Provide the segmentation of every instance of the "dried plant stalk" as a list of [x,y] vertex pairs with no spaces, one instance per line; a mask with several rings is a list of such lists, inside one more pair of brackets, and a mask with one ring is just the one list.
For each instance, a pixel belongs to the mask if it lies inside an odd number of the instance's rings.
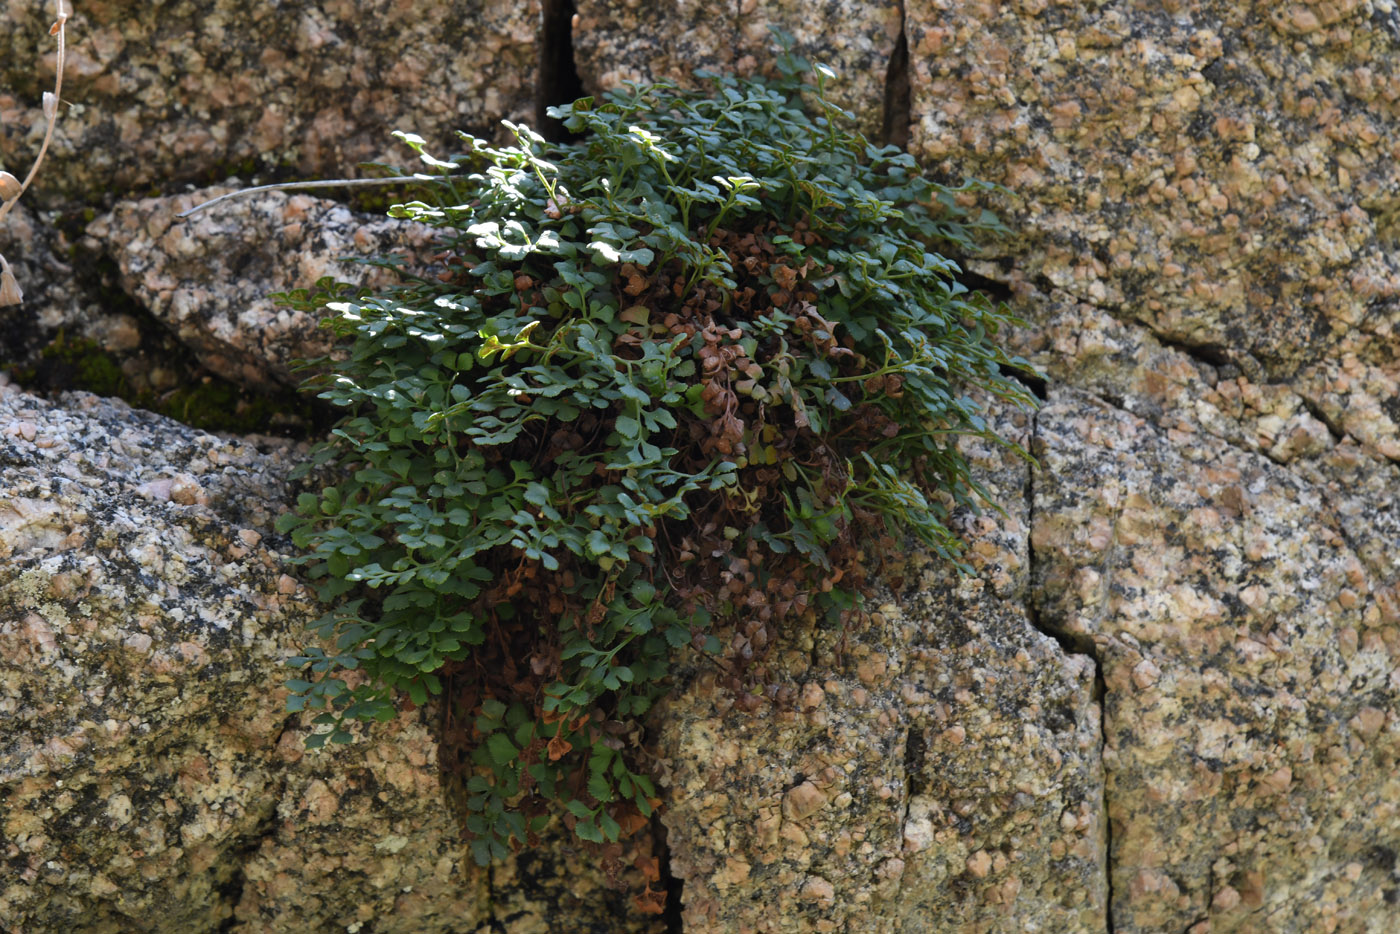
[[[42,144],[33,164],[22,182],[8,172],[0,172],[0,221],[4,218],[31,184],[44,160],[55,130],[65,64],[66,40],[66,22],[71,13],[64,0],[55,0],[56,20],[48,33],[57,39],[56,73],[55,86],[53,92],[44,92],[43,109],[47,124]],[[0,307],[20,304],[23,300],[23,294],[7,260],[0,253]]]
[[398,176],[383,178],[318,180],[270,184],[240,189],[213,198],[176,215],[179,219],[185,219],[205,209],[229,199],[255,193],[273,191],[376,186],[403,184],[419,181],[437,181],[444,177],[416,174],[412,176]]

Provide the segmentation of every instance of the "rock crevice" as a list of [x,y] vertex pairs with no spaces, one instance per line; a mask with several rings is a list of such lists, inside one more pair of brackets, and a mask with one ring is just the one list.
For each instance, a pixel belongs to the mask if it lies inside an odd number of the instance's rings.
[[[786,632],[776,650],[802,702],[759,718],[740,714],[701,672],[658,713],[656,740],[666,762],[667,914],[641,915],[558,838],[485,873],[463,860],[454,817],[439,795],[434,729],[414,710],[333,757],[303,750],[306,722],[282,714],[281,664],[318,608],[284,568],[288,546],[271,532],[295,446],[211,435],[79,393],[43,400],[0,385],[0,858],[0,918],[20,931],[128,929],[243,934],[372,929],[378,934],[718,931],[969,932],[1036,928],[1068,934],[1386,929],[1399,898],[1390,843],[1400,827],[1400,362],[1400,265],[1394,255],[1400,100],[1396,13],[1350,3],[1258,8],[1222,0],[1186,0],[1171,11],[1115,0],[1091,5],[914,0],[575,2],[444,4],[289,5],[186,0],[143,10],[82,3],[70,24],[75,62],[54,154],[31,203],[66,213],[13,212],[3,245],[33,303],[4,319],[3,364],[28,363],[57,332],[123,346],[139,331],[72,267],[85,256],[112,256],[126,290],[224,373],[247,383],[284,381],[315,325],[260,303],[264,292],[305,285],[337,254],[360,249],[367,223],[317,199],[253,201],[175,230],[165,202],[137,195],[256,173],[334,177],[389,149],[390,114],[414,114],[412,130],[446,147],[459,124],[482,134],[573,95],[569,58],[589,92],[654,77],[688,81],[697,67],[746,73],[766,67],[771,25],[793,34],[798,52],[838,71],[837,97],[871,138],[902,139],[938,179],[987,178],[1015,194],[985,201],[1015,232],[974,263],[1031,324],[1007,339],[1047,377],[1035,417],[994,409],[998,430],[1033,447],[1039,471],[974,437],[962,442],[1005,514],[955,515],[976,574],[962,580],[917,551],[900,557],[844,655],[829,632]],[[12,4],[1,16],[0,102],[0,159],[22,165],[32,150],[33,44],[47,25],[39,4]],[[349,237],[339,246],[312,233],[329,226]]]

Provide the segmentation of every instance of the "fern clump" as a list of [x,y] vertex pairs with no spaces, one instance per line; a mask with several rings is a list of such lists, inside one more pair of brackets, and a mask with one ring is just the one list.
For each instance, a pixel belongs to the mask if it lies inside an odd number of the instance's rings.
[[[825,73],[808,85],[801,61],[785,57],[773,81],[703,75],[702,92],[661,84],[618,91],[552,111],[578,141],[556,145],[513,125],[517,145],[499,149],[469,137],[464,155],[423,159],[440,170],[435,199],[396,206],[391,214],[442,228],[436,271],[381,294],[333,293],[329,326],[349,342],[348,358],[315,381],[322,397],[348,413],[317,457],[341,478],[284,519],[331,609],[316,626],[323,644],[293,660],[292,709],[323,709],[312,745],[350,740],[345,720],[389,718],[397,691],[420,703],[445,691],[448,738],[464,751],[458,764],[476,858],[498,858],[560,816],[585,841],[614,841],[643,827],[659,802],[646,764],[641,718],[665,689],[672,653],[687,646],[713,654],[740,706],[753,707],[782,680],[763,652],[779,627],[851,610],[862,584],[856,544],[894,531],[911,532],[952,562],[959,544],[946,525],[951,510],[981,498],[954,441],[960,433],[990,435],[969,388],[1026,404],[1032,400],[1002,369],[1017,365],[995,342],[1006,313],[957,282],[958,267],[935,248],[972,251],[974,235],[997,229],[994,217],[966,213],[958,196],[978,185],[948,188],[921,178],[910,155],[869,144],[824,96]],[[347,686],[347,668],[369,676]]]

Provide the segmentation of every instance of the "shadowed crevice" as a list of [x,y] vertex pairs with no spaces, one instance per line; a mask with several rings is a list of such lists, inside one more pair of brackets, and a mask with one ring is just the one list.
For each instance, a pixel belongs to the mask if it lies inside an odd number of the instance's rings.
[[573,43],[574,0],[542,0],[538,71],[536,87],[536,123],[539,133],[552,142],[566,142],[569,136],[560,121],[548,116],[547,111],[549,107],[571,103],[585,94],[576,66]]
[[[1066,654],[1087,655],[1094,662],[1094,681],[1091,698],[1099,706],[1100,719],[1099,728],[1101,784],[1103,796],[1099,803],[1104,835],[1104,914],[1106,934],[1114,934],[1113,909],[1114,898],[1113,881],[1114,846],[1112,824],[1108,811],[1107,794],[1107,776],[1102,769],[1103,753],[1109,742],[1106,704],[1107,696],[1104,668],[1097,646],[1087,634],[1069,632],[1046,622],[1040,611],[1039,571],[1034,543],[1036,467],[1030,467],[1024,488],[1027,520],[1027,568],[1029,588],[1025,601],[1026,615],[1032,627],[1056,642]],[[1039,456],[1038,422],[1039,412],[1032,412],[1031,416],[1030,437],[1026,448],[1034,455]]]
[[[232,874],[228,879],[216,885],[215,893],[229,905],[230,915],[222,921],[216,929],[216,934],[230,934],[241,924],[236,910],[242,901],[247,875],[247,864],[256,856],[264,841],[272,837],[277,831],[277,804],[286,794],[287,782],[285,776],[261,799],[269,803],[264,814],[260,815],[254,828],[247,834],[239,835],[222,856],[233,865]],[[277,736],[279,740],[294,718],[287,718]]]
[[1227,348],[1222,345],[1213,343],[1199,344],[1190,344],[1182,341],[1170,339],[1159,334],[1155,334],[1157,341],[1165,346],[1179,350],[1196,361],[1218,369],[1231,366],[1237,366]]
[[905,11],[901,4],[900,15],[900,30],[887,69],[886,77],[881,139],[884,144],[896,146],[905,151],[909,146],[912,118],[911,85]]
[[659,883],[666,893],[666,900],[661,918],[664,934],[684,934],[684,923],[682,915],[684,880],[675,876],[671,871],[669,846],[667,840],[667,829],[655,813],[652,818],[651,833],[654,844],[653,854],[658,863],[660,875]]
[[[1100,804],[1104,841],[1105,902],[1104,907],[1105,929],[1108,934],[1116,934],[1113,913],[1115,900],[1114,883],[1114,846],[1112,818],[1109,813],[1106,769],[1102,782],[1103,794]],[[1095,666],[1094,697],[1100,708],[1100,764],[1102,769],[1103,752],[1109,743],[1106,703],[1107,695],[1102,663],[1096,657]]]
[[922,774],[925,766],[927,745],[922,729],[911,726],[907,732],[903,762],[908,792],[906,798],[906,823],[907,817],[908,799],[925,791],[927,783]]
[[1018,382],[1031,392],[1038,401],[1044,402],[1048,400],[1048,379],[1042,374],[1033,370],[1009,366],[1003,364],[998,367],[1001,374]]
[[1348,436],[1343,428],[1327,415],[1315,401],[1297,392],[1300,402],[1314,418],[1325,426],[1335,442],[1341,444]]

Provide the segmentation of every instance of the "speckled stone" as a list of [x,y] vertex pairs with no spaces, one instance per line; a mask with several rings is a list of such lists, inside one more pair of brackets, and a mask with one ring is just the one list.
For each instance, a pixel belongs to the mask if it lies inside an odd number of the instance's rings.
[[1005,258],[997,278],[1026,280],[1144,325],[1165,339],[1227,355],[1258,382],[1285,382],[1323,418],[1377,456],[1400,461],[1400,335],[1400,262],[1393,251],[1400,184],[1400,14],[1391,0],[1297,3],[1254,6],[1222,0],[1185,0],[1162,4],[911,0],[906,9],[913,125],[911,148],[934,172],[952,178],[972,176],[1000,183],[1014,193],[996,203],[1015,233],[996,249]]
[[828,65],[839,77],[831,86],[831,99],[855,114],[863,131],[874,136],[882,127],[886,74],[902,27],[900,0],[820,0],[797,3],[750,0],[720,4],[686,0],[578,0],[573,44],[579,73],[590,93],[626,83],[666,79],[690,84],[697,68],[724,73],[750,74],[770,66],[775,46],[770,28],[779,28],[795,38],[795,51],[816,63]]
[[1069,4],[1033,0],[1004,4],[930,0],[907,5],[914,149],[937,174],[997,180],[1013,192],[993,204],[1015,231],[974,268],[1009,285],[1015,308],[1033,324],[1014,341],[1049,376],[1052,405],[1038,417],[1031,597],[1044,625],[1099,656],[1104,677],[1106,797],[1113,929],[1119,932],[1389,931],[1395,924],[1400,875],[1394,856],[1400,788],[1395,779],[1400,593],[1398,272],[1394,243],[1400,14],[1390,2],[1247,5],[1217,2]]
[[286,723],[276,671],[289,646],[287,622],[311,612],[305,593],[284,572],[282,557],[263,542],[276,503],[284,498],[283,471],[271,449],[250,441],[228,441],[82,393],[57,406],[0,386],[0,749],[0,851],[8,869],[0,882],[0,914],[12,931],[211,930],[232,911],[228,889],[237,876],[239,840],[257,837],[276,807],[282,780],[269,758]]
[[487,925],[493,917],[489,880],[464,853],[453,812],[442,797],[437,766],[437,708],[403,711],[395,721],[376,727],[352,746],[319,751],[304,750],[306,727],[300,722],[279,736],[272,758],[281,780],[274,813],[269,815],[261,838],[248,841],[239,856],[239,884],[229,934],[295,934],[299,932],[369,930],[391,934],[450,934]]
[[1393,720],[1400,705],[1400,554],[1400,471],[1368,445],[1325,424],[1289,383],[1268,382],[1266,371],[1163,343],[1146,329],[1056,291],[1047,296],[1027,286],[1018,297],[1036,320],[1018,345],[1052,377],[1083,388],[1051,391],[1054,404],[1040,414],[1033,552],[1042,622],[1073,639],[1094,642],[1105,672],[1107,796],[1116,931],[1389,930],[1400,885],[1390,853],[1400,819]]
[[[572,934],[666,934],[671,930],[665,917],[638,910],[633,898],[644,890],[640,874],[630,868],[641,844],[650,853],[652,840],[646,833],[610,847],[611,852],[601,855],[595,850],[581,846],[574,833],[557,822],[544,832],[540,847],[522,851],[489,871],[490,917],[496,928],[482,926],[481,934],[498,930],[510,934],[555,934],[564,930]],[[617,872],[616,882],[609,886],[605,861]]]
[[[1118,931],[1380,931],[1394,918],[1395,867],[1389,844],[1400,831],[1400,736],[1395,711],[1400,708],[1400,620],[1394,600],[1395,575],[1362,558],[1341,517],[1348,497],[1317,472],[1290,467],[1204,431],[1164,426],[1076,390],[1064,389],[1039,416],[1037,449],[1043,468],[1036,484],[1032,535],[1040,610],[1045,623],[1094,645],[1104,673],[1106,801],[1109,816],[1114,928]],[[1364,457],[1349,441],[1330,457]],[[1396,521],[1392,501],[1372,504]]]
[[[782,634],[773,650],[796,698],[792,704],[753,714],[740,713],[704,668],[658,715],[660,748],[667,759],[667,825],[674,875],[683,879],[686,932],[867,932],[1102,931],[1106,901],[1099,714],[1094,699],[1094,663],[1036,631],[1026,613],[1028,509],[1026,465],[992,444],[965,444],[983,482],[1007,512],[959,516],[977,576],[962,580],[936,559],[917,553],[888,565],[868,620],[844,634],[828,629]],[[998,421],[1009,437],[1028,441],[1031,419],[1024,412]]]
[[[531,116],[539,9],[537,0],[408,3],[401,0],[330,0],[309,4],[183,0],[137,4],[90,0],[73,4],[61,119],[37,196],[51,199],[57,192],[87,200],[130,198],[177,182],[221,180],[231,174],[278,167],[309,177],[342,177],[364,161],[404,162],[406,150],[389,136],[394,128],[417,133],[437,146],[454,146],[456,129],[491,136],[502,118]],[[40,96],[53,85],[52,3],[6,3],[0,15],[0,162],[26,167],[42,136]]]
[[615,919],[630,905],[626,894],[609,890],[599,870],[557,845],[546,865],[534,857],[493,870],[509,889],[492,893],[492,875],[473,866],[458,833],[458,816],[439,788],[436,709],[404,709],[351,746],[305,751],[309,718],[285,714],[285,663],[321,610],[289,571],[287,544],[269,528],[290,498],[286,469],[306,451],[280,439],[216,437],[90,394],[72,393],[55,402],[37,399],[0,380],[0,866],[0,925],[7,934],[291,934],[368,929],[389,934],[448,934],[479,930],[539,934],[551,920],[568,916],[572,930],[655,934],[656,916]]
[[175,215],[232,189],[219,186],[176,196],[123,203],[88,227],[88,247],[113,257],[120,270],[120,285],[177,335],[212,372],[255,389],[299,385],[302,377],[293,371],[296,361],[325,355],[332,349],[331,335],[318,327],[320,316],[280,306],[272,294],[310,287],[324,276],[353,284],[381,288],[397,278],[384,269],[341,260],[348,257],[368,259],[393,253],[420,264],[434,251],[435,233],[430,227],[353,212],[346,206],[300,193],[269,191],[229,199],[182,220]]

